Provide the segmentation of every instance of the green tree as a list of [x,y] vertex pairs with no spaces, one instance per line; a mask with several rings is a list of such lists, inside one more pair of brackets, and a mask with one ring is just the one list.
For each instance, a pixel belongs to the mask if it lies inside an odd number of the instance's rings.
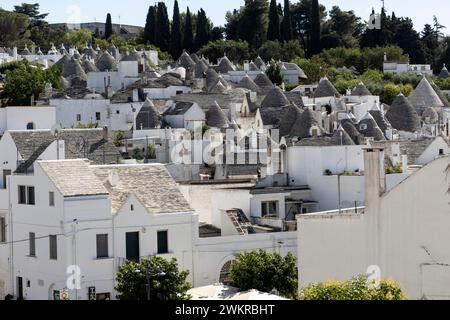
[[363,29],[363,25],[360,21],[360,18],[355,15],[353,11],[343,11],[337,6],[333,6],[329,13],[330,19],[324,23],[322,35],[322,48],[333,48],[338,46],[353,47],[359,47],[359,38]]
[[269,23],[268,28],[267,39],[271,41],[278,40],[280,40],[280,17],[278,13],[277,3],[276,0],[271,0],[269,10]]
[[266,71],[266,74],[272,82],[273,83],[278,86],[282,84],[283,82],[283,76],[281,66],[280,64],[274,61],[272,61]]
[[220,26],[215,26],[217,27],[212,28],[210,34],[210,41],[214,41],[223,40],[224,38],[225,28],[224,28]]
[[195,51],[199,50],[201,48],[209,42],[210,36],[210,26],[209,21],[206,15],[206,13],[202,8],[198,11],[197,18],[196,32],[195,41]]
[[199,50],[199,54],[203,55],[207,57],[212,61],[217,61],[218,59],[223,57],[224,52],[226,53],[228,58],[232,61],[236,61],[241,63],[245,60],[250,60],[250,51],[249,44],[244,41],[235,41],[233,40],[225,41],[220,41],[210,42]]
[[90,43],[92,39],[92,34],[90,30],[84,29],[77,29],[71,31],[66,34],[64,40],[72,46],[75,47],[83,48],[86,44],[86,43]]
[[7,11],[0,8],[0,46],[11,46],[17,40],[29,37],[29,33],[28,28],[29,24],[29,20],[27,16],[23,14],[19,14]]
[[22,62],[6,72],[6,76],[3,93],[1,93],[1,97],[5,105],[14,106],[26,106],[30,105],[31,97],[37,99],[44,90],[46,83],[51,83],[54,89],[57,90],[60,88],[60,80],[62,72],[63,71],[54,66],[46,70],[39,67],[32,66],[26,61]]
[[395,43],[400,47],[408,54],[410,58],[412,63],[425,63],[425,55],[424,48],[420,40],[420,37],[418,32],[414,30],[412,20],[409,18],[399,18],[396,26],[395,39]]
[[289,0],[285,0],[284,3],[284,12],[283,19],[281,27],[281,36],[282,40],[287,41],[289,41],[293,39],[292,23],[291,16],[291,9],[290,2]]
[[113,34],[112,20],[111,15],[109,12],[107,15],[105,26],[105,39],[109,39]]
[[155,45],[163,51],[169,51],[170,35],[170,24],[167,11],[167,8],[164,2],[158,2],[157,7],[157,20],[156,24],[157,26],[157,30],[155,34]]
[[272,59],[276,60],[289,61],[293,60],[294,58],[303,56],[304,49],[301,44],[298,40],[292,40],[287,42],[271,41],[266,41],[257,51],[259,56],[265,61],[269,61]]
[[30,4],[24,3],[20,4],[22,5],[14,6],[14,12],[28,16],[30,21],[30,26],[34,27],[35,26],[40,26],[44,24],[45,23],[45,19],[48,15],[48,13],[41,14],[40,11],[40,7],[39,3]]
[[289,298],[293,298],[297,295],[298,285],[298,273],[296,265],[296,258],[290,253],[284,257],[277,253],[271,253],[261,250],[260,251],[240,254],[237,255],[235,260],[232,265],[232,269],[230,275],[233,285],[243,291],[254,289],[264,292],[271,292],[275,289],[282,295]]
[[120,266],[119,271],[116,277],[117,284],[116,289],[119,295],[118,298],[122,300],[135,301],[143,301],[147,300],[147,287],[150,283],[150,300],[187,300],[191,297],[186,292],[192,287],[187,281],[189,271],[179,271],[176,259],[169,261],[159,257],[154,257],[150,259],[145,259],[138,263],[130,261],[126,261],[124,265]]
[[226,21],[225,27],[226,39],[229,40],[233,40],[238,41],[239,39],[240,23],[242,15],[242,11],[234,9],[231,13],[229,10],[226,14]]
[[155,6],[150,6],[148,12],[146,20],[146,25],[145,23],[143,42],[145,44],[154,44],[155,42],[156,22],[156,14],[157,10]]
[[172,56],[175,60],[179,58],[182,52],[182,37],[181,26],[180,13],[179,9],[178,2],[179,1],[175,0],[174,5],[172,24],[170,40],[170,49],[169,51]]
[[368,280],[366,276],[360,276],[346,282],[330,281],[325,282],[308,286],[301,291],[300,296],[300,300],[313,300],[317,301],[324,300],[330,301],[343,300],[406,300],[406,295],[398,284],[390,280],[382,280],[378,286]]
[[321,28],[320,9],[318,0],[312,0],[311,9],[311,15],[310,38],[311,36],[309,54],[313,55],[318,53],[320,52],[322,48],[321,43]]
[[253,49],[257,49],[265,42],[267,38],[268,24],[268,16],[269,8],[267,0],[245,0],[245,5],[242,12],[239,23],[239,38],[243,40],[248,42]]
[[191,13],[189,7],[187,7],[187,9],[185,19],[184,33],[183,42],[183,49],[187,50],[188,52],[192,52],[194,49],[194,36],[193,31],[192,18]]

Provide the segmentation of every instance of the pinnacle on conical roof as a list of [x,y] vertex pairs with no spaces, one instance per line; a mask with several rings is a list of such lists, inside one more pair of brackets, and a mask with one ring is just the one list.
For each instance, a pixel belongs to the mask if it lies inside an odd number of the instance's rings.
[[247,89],[253,92],[260,92],[261,88],[246,74],[242,79],[239,84],[238,86],[242,88]]
[[331,143],[334,145],[343,145],[341,146],[355,145],[354,141],[351,137],[346,131],[341,124],[339,127],[334,133],[331,138]]

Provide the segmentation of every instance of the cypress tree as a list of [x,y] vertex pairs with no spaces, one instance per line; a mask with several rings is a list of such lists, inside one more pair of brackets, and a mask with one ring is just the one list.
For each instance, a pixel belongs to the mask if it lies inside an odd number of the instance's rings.
[[283,8],[280,2],[277,6],[277,8],[279,16],[283,16]]
[[150,6],[148,11],[145,28],[144,31],[144,44],[154,44],[155,42],[156,19],[156,7],[154,6]]
[[179,1],[175,0],[174,7],[172,25],[170,41],[170,52],[173,58],[176,59],[181,55],[182,51],[182,41],[181,24],[180,13],[179,9],[178,2]]
[[189,52],[192,52],[194,45],[194,39],[192,22],[192,18],[189,7],[187,9],[185,20],[185,24],[183,42],[183,49],[184,49]]
[[201,8],[197,16],[197,24],[195,42],[195,51],[197,51],[209,42],[209,29],[208,20],[205,11]]
[[320,16],[319,5],[318,0],[312,0],[311,13],[311,23],[310,38],[311,36],[309,55],[312,55],[311,56],[315,54],[320,53],[321,49],[321,29]]
[[105,39],[109,39],[112,35],[113,34],[112,21],[111,15],[112,14],[108,13],[105,25]]
[[289,0],[285,0],[284,5],[284,15],[281,28],[281,34],[282,40],[287,41],[288,41],[292,40],[293,36],[292,28],[291,15],[290,8],[290,4]]
[[269,12],[269,25],[268,30],[267,39],[272,41],[281,39],[280,38],[280,18],[278,12],[277,4],[276,0],[271,0]]
[[155,34],[155,45],[163,51],[169,51],[170,33],[170,24],[167,11],[167,8],[164,2],[158,2],[157,9],[157,15],[156,24],[158,28]]

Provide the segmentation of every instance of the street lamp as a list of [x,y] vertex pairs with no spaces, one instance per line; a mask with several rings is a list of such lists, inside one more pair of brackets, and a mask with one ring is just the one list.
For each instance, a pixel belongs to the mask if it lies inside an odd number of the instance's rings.
[[[149,267],[146,271],[146,282],[147,280],[146,287],[147,297],[147,301],[150,301],[151,299],[151,283],[150,283],[152,275],[154,278],[155,276],[159,279],[160,279],[164,278],[167,274],[164,272],[154,273]],[[134,271],[137,273],[141,273],[141,270],[138,269]]]

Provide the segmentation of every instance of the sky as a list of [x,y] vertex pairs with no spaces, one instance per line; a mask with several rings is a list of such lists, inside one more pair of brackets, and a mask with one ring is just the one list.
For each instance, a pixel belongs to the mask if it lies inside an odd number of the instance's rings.
[[[79,20],[83,22],[105,22],[108,11],[112,14],[113,22],[127,24],[143,26],[145,22],[148,6],[158,1],[141,0],[115,1],[107,0],[57,0],[1,0],[0,5],[3,9],[12,10],[14,6],[24,2],[39,2],[41,6],[41,12],[49,12],[48,21],[52,23],[73,22]],[[441,24],[449,27],[444,33],[450,34],[450,19],[448,13],[450,9],[450,1],[446,0],[385,0],[385,5],[388,12],[395,11],[397,16],[407,16],[413,19],[416,28],[419,32],[426,23],[433,23],[433,14],[437,16]],[[245,2],[242,0],[179,0],[180,11],[184,11],[188,5],[191,11],[196,11],[200,8],[204,9],[215,25],[223,25],[225,21],[225,13],[241,6]],[[381,0],[318,0],[329,9],[334,5],[338,5],[342,10],[354,10],[357,15],[367,20],[373,7],[379,11],[382,4]],[[173,0],[164,1],[168,7],[170,17],[172,14]],[[297,0],[291,0],[292,4]]]

